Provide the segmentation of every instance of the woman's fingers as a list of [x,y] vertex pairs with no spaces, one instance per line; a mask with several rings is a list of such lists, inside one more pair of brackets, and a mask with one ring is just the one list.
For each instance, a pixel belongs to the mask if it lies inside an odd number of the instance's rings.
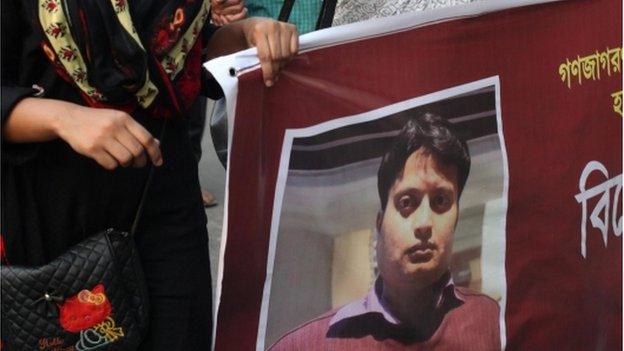
[[243,3],[239,2],[240,3],[233,4],[227,3],[218,7],[212,8],[214,12],[220,15],[232,15],[237,14],[242,12],[245,7]]
[[292,57],[293,53],[291,49],[291,43],[292,33],[290,32],[285,28],[283,28],[285,29],[280,31],[280,36],[279,40],[280,50],[281,55],[280,60],[282,61],[291,57]]
[[278,77],[277,76],[279,72],[291,59],[296,52],[296,51],[291,50],[291,45],[292,37],[295,36],[295,38],[298,42],[298,37],[296,34],[296,26],[282,22],[277,22],[273,27],[268,36],[267,35],[271,52],[271,57],[273,72],[273,80],[277,81]]
[[248,11],[248,9],[246,8],[242,8],[244,9],[240,12],[236,14],[226,15],[223,16],[223,21],[224,19],[225,23],[229,23],[241,20],[247,17]]
[[295,26],[291,24],[265,19],[253,18],[244,23],[244,30],[245,36],[249,44],[257,46],[259,60],[261,65],[265,85],[269,87],[273,85],[281,68],[295,55],[298,49],[298,34]]
[[147,163],[147,158],[146,154],[142,145],[127,129],[122,129],[116,137],[116,140],[131,153],[132,157],[132,167],[144,167]]
[[111,138],[107,140],[103,146],[104,151],[106,151],[109,155],[113,157],[117,163],[123,167],[128,167],[132,165],[134,161],[134,158],[131,152],[115,139]]
[[[280,22],[276,22],[271,32],[267,37],[269,43],[269,47],[271,51],[271,62],[274,74],[274,81],[277,81],[279,72],[281,68],[280,62],[285,58],[284,54],[282,51],[281,39],[282,33],[282,26]],[[285,35],[288,33],[284,33]]]
[[148,159],[158,167],[163,164],[159,143],[146,129],[137,122],[126,112],[110,109],[92,108],[69,103],[63,113],[58,114],[56,132],[58,136],[69,144],[76,152],[96,160],[99,164],[108,169],[113,169],[118,166],[144,166]]
[[290,51],[291,57],[297,54],[299,49],[299,34],[295,26],[293,26],[294,28],[295,29],[290,32]]
[[154,165],[159,166],[163,164],[162,155],[160,149],[160,143],[142,126],[137,122],[132,119],[128,119],[125,125],[126,128],[143,147],[149,157],[151,161]]
[[224,25],[223,24],[221,20],[221,16],[214,12],[211,13],[212,23],[214,24],[218,26]]
[[263,33],[259,33],[255,43],[258,51],[258,55],[260,62],[264,82],[267,87],[271,87],[274,83],[274,78],[277,72],[274,71],[273,65],[269,43],[267,36]]
[[281,30],[279,22],[273,24],[271,29],[267,36],[267,40],[269,44],[271,59],[275,61],[282,59],[282,55],[281,36]]
[[279,64],[280,70],[288,64],[292,58],[298,51],[298,33],[295,26],[295,28],[285,28],[282,32],[280,37],[281,53],[282,54],[279,60]]
[[91,156],[96,162],[106,169],[110,170],[114,170],[119,165],[115,158],[113,157],[104,150],[101,150],[98,152]]
[[225,8],[235,5],[241,4],[244,2],[241,0],[211,0],[211,11],[214,12],[219,12],[223,10]]
[[211,0],[211,13],[212,21],[215,25],[222,26],[232,22],[237,21],[243,19],[247,16],[247,9],[244,5],[244,2],[241,0]]
[[220,25],[223,25],[221,26],[228,24],[227,19],[228,18],[224,15],[219,15],[218,18],[219,16],[219,21]]

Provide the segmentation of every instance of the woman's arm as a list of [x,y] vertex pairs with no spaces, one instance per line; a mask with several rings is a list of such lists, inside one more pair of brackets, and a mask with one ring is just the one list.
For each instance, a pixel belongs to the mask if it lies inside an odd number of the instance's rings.
[[206,51],[208,58],[212,58],[239,51],[255,45],[257,48],[265,84],[269,87],[273,85],[280,69],[297,53],[299,44],[297,28],[293,25],[264,18],[250,18],[234,22],[219,28],[212,36],[207,46]]
[[3,142],[20,143],[41,142],[61,138],[70,144],[74,150],[95,160],[105,168],[112,169],[118,166],[141,166],[147,164],[147,157],[156,165],[162,164],[162,158],[159,147],[159,142],[146,130],[126,113],[109,109],[95,109],[60,100],[26,97],[36,92],[29,87],[19,86],[18,77],[21,67],[21,56],[23,40],[28,27],[25,23],[20,1],[7,1],[2,3],[2,109],[1,113]]
[[159,146],[159,141],[152,136],[149,132],[125,112],[109,109],[91,108],[60,100],[37,98],[25,98],[15,105],[3,126],[2,133],[6,141],[17,143],[24,142],[41,142],[60,138],[66,141],[76,152],[93,159],[107,169],[113,169],[120,165],[124,167],[128,166],[143,167],[147,162],[147,157],[157,166],[162,165],[162,157]]
[[[91,108],[60,100],[37,98],[23,98],[10,110],[3,124],[2,134],[6,141],[15,143],[48,141],[57,138],[63,139],[77,152],[93,159],[107,169],[113,169],[119,166],[144,166],[148,159],[156,165],[162,165],[162,158],[159,146],[159,141],[129,115],[125,112],[109,109]],[[209,54],[213,57],[241,50],[251,46],[257,46],[265,84],[269,86],[273,85],[276,76],[280,69],[298,51],[298,34],[294,25],[261,18],[251,18],[222,27],[214,33],[207,47]]]

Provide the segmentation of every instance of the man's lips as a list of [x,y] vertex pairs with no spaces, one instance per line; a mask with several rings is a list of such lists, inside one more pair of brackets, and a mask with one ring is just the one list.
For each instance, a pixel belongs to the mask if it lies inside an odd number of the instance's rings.
[[418,244],[411,247],[406,251],[407,256],[412,263],[421,263],[426,262],[432,259],[435,251],[437,247],[432,243],[428,242],[426,243]]

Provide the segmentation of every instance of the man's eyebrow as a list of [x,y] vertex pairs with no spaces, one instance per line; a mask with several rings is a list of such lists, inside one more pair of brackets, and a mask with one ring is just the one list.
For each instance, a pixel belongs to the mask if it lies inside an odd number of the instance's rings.
[[451,192],[453,192],[455,189],[455,187],[451,184],[452,185],[444,184],[436,187],[436,189],[440,189],[445,190]]
[[412,186],[406,186],[400,187],[400,186],[396,188],[396,194],[398,195],[402,195],[408,193],[422,193],[422,190]]
[[[402,184],[398,183],[393,186],[396,187],[396,193],[413,192],[421,192],[423,191],[419,188],[411,185],[406,184],[400,185]],[[440,189],[450,191],[454,191],[455,189],[454,183],[448,180],[444,180],[441,184],[436,184],[434,188],[435,189]]]

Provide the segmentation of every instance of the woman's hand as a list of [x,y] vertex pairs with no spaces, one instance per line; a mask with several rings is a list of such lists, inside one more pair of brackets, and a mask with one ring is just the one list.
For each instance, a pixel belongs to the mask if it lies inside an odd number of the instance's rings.
[[297,29],[294,25],[265,18],[249,18],[223,26],[216,31],[209,42],[205,53],[208,59],[245,49],[252,46],[257,46],[264,82],[268,87],[272,86],[276,80],[279,72],[296,54],[299,48],[299,41]]
[[243,32],[248,45],[257,47],[258,55],[260,62],[264,81],[266,86],[271,87],[278,78],[277,76],[279,72],[292,58],[298,51],[299,42],[298,37],[298,32],[295,25],[263,18],[251,18],[241,22],[243,25]]
[[220,26],[233,22],[244,19],[247,15],[247,9],[244,5],[243,0],[211,0],[211,14],[212,22],[217,25]]
[[118,166],[127,167],[143,167],[150,161],[157,166],[162,165],[162,155],[159,147],[160,142],[155,138],[141,125],[125,112],[109,109],[90,108],[78,105],[74,105],[67,109],[67,113],[59,116],[58,135],[63,139],[77,152],[93,159],[106,169],[112,170]]
[[26,98],[18,103],[13,109],[3,127],[3,136],[10,142],[39,142],[51,140],[59,137],[66,141],[76,152],[93,159],[106,169],[112,170],[120,165],[125,167],[130,166],[141,167],[146,165],[148,160],[158,167],[163,163],[158,140],[153,137],[149,132],[125,112],[109,109],[91,108],[60,100],[37,98]]

